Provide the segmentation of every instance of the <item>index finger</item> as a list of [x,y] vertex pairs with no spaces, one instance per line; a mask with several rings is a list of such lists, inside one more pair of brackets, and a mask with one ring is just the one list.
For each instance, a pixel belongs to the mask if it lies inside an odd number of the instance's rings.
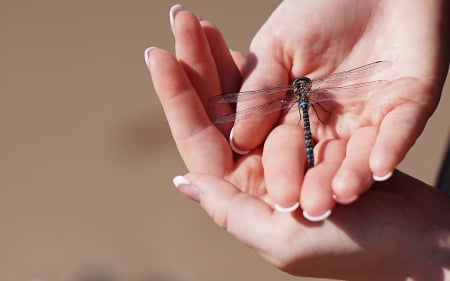
[[[250,90],[254,90],[288,83],[288,74],[286,70],[277,60],[273,53],[275,46],[266,46],[262,42],[255,51],[249,54],[247,61],[246,76],[241,90],[245,91]],[[257,115],[247,119],[239,120],[234,124],[233,137],[233,143],[239,150],[248,151],[253,149],[262,143],[271,130],[277,122],[280,116],[280,110],[269,114],[260,116]],[[237,111],[239,111],[263,104],[277,97],[281,97],[285,93],[279,92],[276,97],[266,96],[243,102],[237,102]],[[251,45],[255,45],[253,41]]]
[[160,100],[170,127],[173,136],[182,157],[187,167],[191,172],[208,173],[215,175],[223,175],[232,166],[233,162],[231,151],[226,140],[221,133],[211,122],[204,108],[200,99],[185,73],[174,57],[167,51],[160,49],[152,49],[146,53],[148,60],[148,65],[156,92]]

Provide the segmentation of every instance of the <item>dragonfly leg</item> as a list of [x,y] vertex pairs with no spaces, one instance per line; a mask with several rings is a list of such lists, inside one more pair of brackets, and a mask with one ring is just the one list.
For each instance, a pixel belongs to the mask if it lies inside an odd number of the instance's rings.
[[324,124],[324,123],[320,117],[320,115],[316,109],[315,105],[317,105],[324,111],[329,115],[332,113],[324,107],[319,103],[314,103],[316,104],[311,104],[312,107],[317,117],[322,124]]
[[284,115],[283,116],[289,113],[295,104],[298,104],[295,102],[291,102],[293,101],[287,99],[284,101],[282,102],[286,104],[289,103],[291,104],[286,108],[285,107],[282,111],[282,114],[280,115]]

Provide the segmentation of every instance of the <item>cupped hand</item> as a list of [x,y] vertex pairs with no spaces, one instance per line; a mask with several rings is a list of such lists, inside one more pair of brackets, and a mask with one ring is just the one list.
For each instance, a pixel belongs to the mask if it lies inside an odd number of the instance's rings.
[[266,192],[262,162],[262,150],[258,150],[241,157],[235,157],[228,143],[228,137],[231,127],[231,123],[218,126],[211,121],[213,115],[230,113],[233,109],[231,107],[209,104],[209,98],[225,91],[237,91],[241,84],[241,70],[235,62],[245,63],[245,58],[238,53],[230,52],[219,31],[210,22],[198,20],[195,15],[179,6],[174,6],[171,11],[171,21],[175,40],[176,58],[165,50],[156,48],[147,49],[145,55],[156,92],[162,105],[177,147],[189,171],[195,173],[212,175],[227,179],[246,193],[260,197],[265,196]]
[[[341,203],[351,203],[376,180],[386,179],[404,157],[424,128],[425,124],[437,105],[448,67],[448,43],[445,37],[447,25],[443,22],[449,5],[442,1],[423,2],[419,0],[409,1],[310,1],[284,0],[256,35],[251,44],[242,90],[250,90],[288,83],[296,77],[305,76],[312,78],[331,73],[350,69],[380,60],[387,60],[393,63],[392,67],[374,75],[366,77],[366,81],[385,79],[391,82],[389,86],[364,96],[360,103],[341,101],[321,104],[326,111],[316,105],[316,111],[310,110],[311,129],[315,143],[316,165],[304,175],[305,155],[302,135],[303,129],[298,113],[282,116],[278,113],[260,117],[241,120],[234,125],[232,142],[239,150],[250,151],[264,144],[264,171],[268,192],[273,200],[284,206],[289,206],[300,200],[302,208],[314,215],[318,215],[332,208],[335,200]],[[264,98],[238,103],[238,110],[258,105],[268,100]],[[329,152],[327,157],[322,150],[330,141],[337,141],[336,152]]]
[[179,190],[200,204],[219,226],[225,229],[276,267],[293,275],[348,280],[414,280],[418,281],[435,280],[447,280],[450,275],[449,225],[450,217],[450,197],[444,193],[433,188],[397,170],[388,181],[377,183],[357,201],[347,206],[336,206],[332,216],[322,223],[312,223],[304,219],[299,212],[285,213],[276,212],[260,198],[241,191],[234,185],[220,177],[202,174],[189,174],[175,181]]

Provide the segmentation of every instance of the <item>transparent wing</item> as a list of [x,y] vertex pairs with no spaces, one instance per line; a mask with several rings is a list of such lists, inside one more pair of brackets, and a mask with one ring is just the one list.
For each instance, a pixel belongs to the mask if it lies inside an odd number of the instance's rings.
[[310,98],[311,104],[316,103],[333,100],[336,100],[348,98],[356,98],[360,99],[367,96],[370,93],[375,90],[380,89],[390,84],[390,81],[382,80],[376,80],[378,81],[373,81],[362,83],[344,86],[321,89],[317,89],[310,92]]
[[326,87],[325,84],[330,83],[337,85],[344,82],[360,79],[368,76],[382,71],[392,66],[393,63],[390,61],[379,61],[372,63],[349,70],[330,74],[319,77],[312,80],[313,91],[318,88],[322,88]]
[[254,116],[259,116],[268,114],[277,111],[291,107],[297,99],[294,94],[289,94],[282,98],[278,98],[257,106],[246,109],[233,113],[222,116],[213,121],[216,123],[224,123],[236,121],[253,117]]
[[277,86],[266,88],[256,90],[246,91],[235,93],[229,93],[217,95],[210,98],[209,101],[211,103],[235,103],[238,101],[245,101],[275,94],[284,91],[293,90],[293,85],[281,85]]
[[[384,87],[391,82],[383,80],[372,81],[368,82],[342,86],[338,86],[345,82],[364,78],[370,75],[384,70],[392,66],[393,63],[389,61],[378,61],[360,67],[349,70],[322,76],[312,80],[312,88],[310,92],[310,100],[311,104],[333,100],[349,98],[356,98],[361,99],[374,90]],[[263,115],[283,109],[290,108],[297,99],[292,91],[294,90],[293,85],[281,85],[262,89],[233,93],[228,93],[214,96],[209,99],[209,103],[235,103],[239,101],[246,101],[267,96],[278,96],[275,94],[290,91],[283,97],[275,98],[269,102],[220,117],[213,122],[218,123],[224,123],[249,118],[258,115]]]
[[[322,76],[312,80],[312,91],[315,91],[321,88],[325,90],[324,88],[331,88],[326,84],[330,83],[337,85],[344,82],[359,79],[384,70],[392,66],[392,62],[388,61],[378,61],[373,63],[349,70]],[[293,90],[293,85],[290,84],[286,85],[282,85],[260,89],[233,93],[227,93],[214,96],[209,99],[209,103],[235,103],[238,101],[245,101],[276,94],[277,93],[285,91]]]

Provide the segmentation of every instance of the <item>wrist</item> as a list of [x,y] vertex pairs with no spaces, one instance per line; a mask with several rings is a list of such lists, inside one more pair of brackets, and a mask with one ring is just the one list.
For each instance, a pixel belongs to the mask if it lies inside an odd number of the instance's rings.
[[356,281],[365,280],[419,281],[438,280],[446,281],[450,280],[450,196],[432,187],[427,187],[421,182],[400,172],[396,172],[394,177],[387,182],[377,184],[380,191],[388,190],[393,191],[393,187],[398,188],[397,192],[397,211],[388,215],[389,219],[377,226],[378,232],[384,232],[385,236],[378,240],[379,247],[375,256],[368,259],[374,263],[369,263],[369,268],[358,278],[348,279]]
[[[416,206],[417,210],[423,212],[422,217],[418,221],[416,216],[411,221],[413,234],[409,241],[405,239],[403,255],[401,278],[399,280],[417,281],[436,280],[441,280],[445,281],[450,280],[450,197],[442,192],[435,190],[430,191],[435,195],[434,200],[430,200],[434,205],[425,204],[422,206]],[[426,199],[429,194],[423,194]]]

